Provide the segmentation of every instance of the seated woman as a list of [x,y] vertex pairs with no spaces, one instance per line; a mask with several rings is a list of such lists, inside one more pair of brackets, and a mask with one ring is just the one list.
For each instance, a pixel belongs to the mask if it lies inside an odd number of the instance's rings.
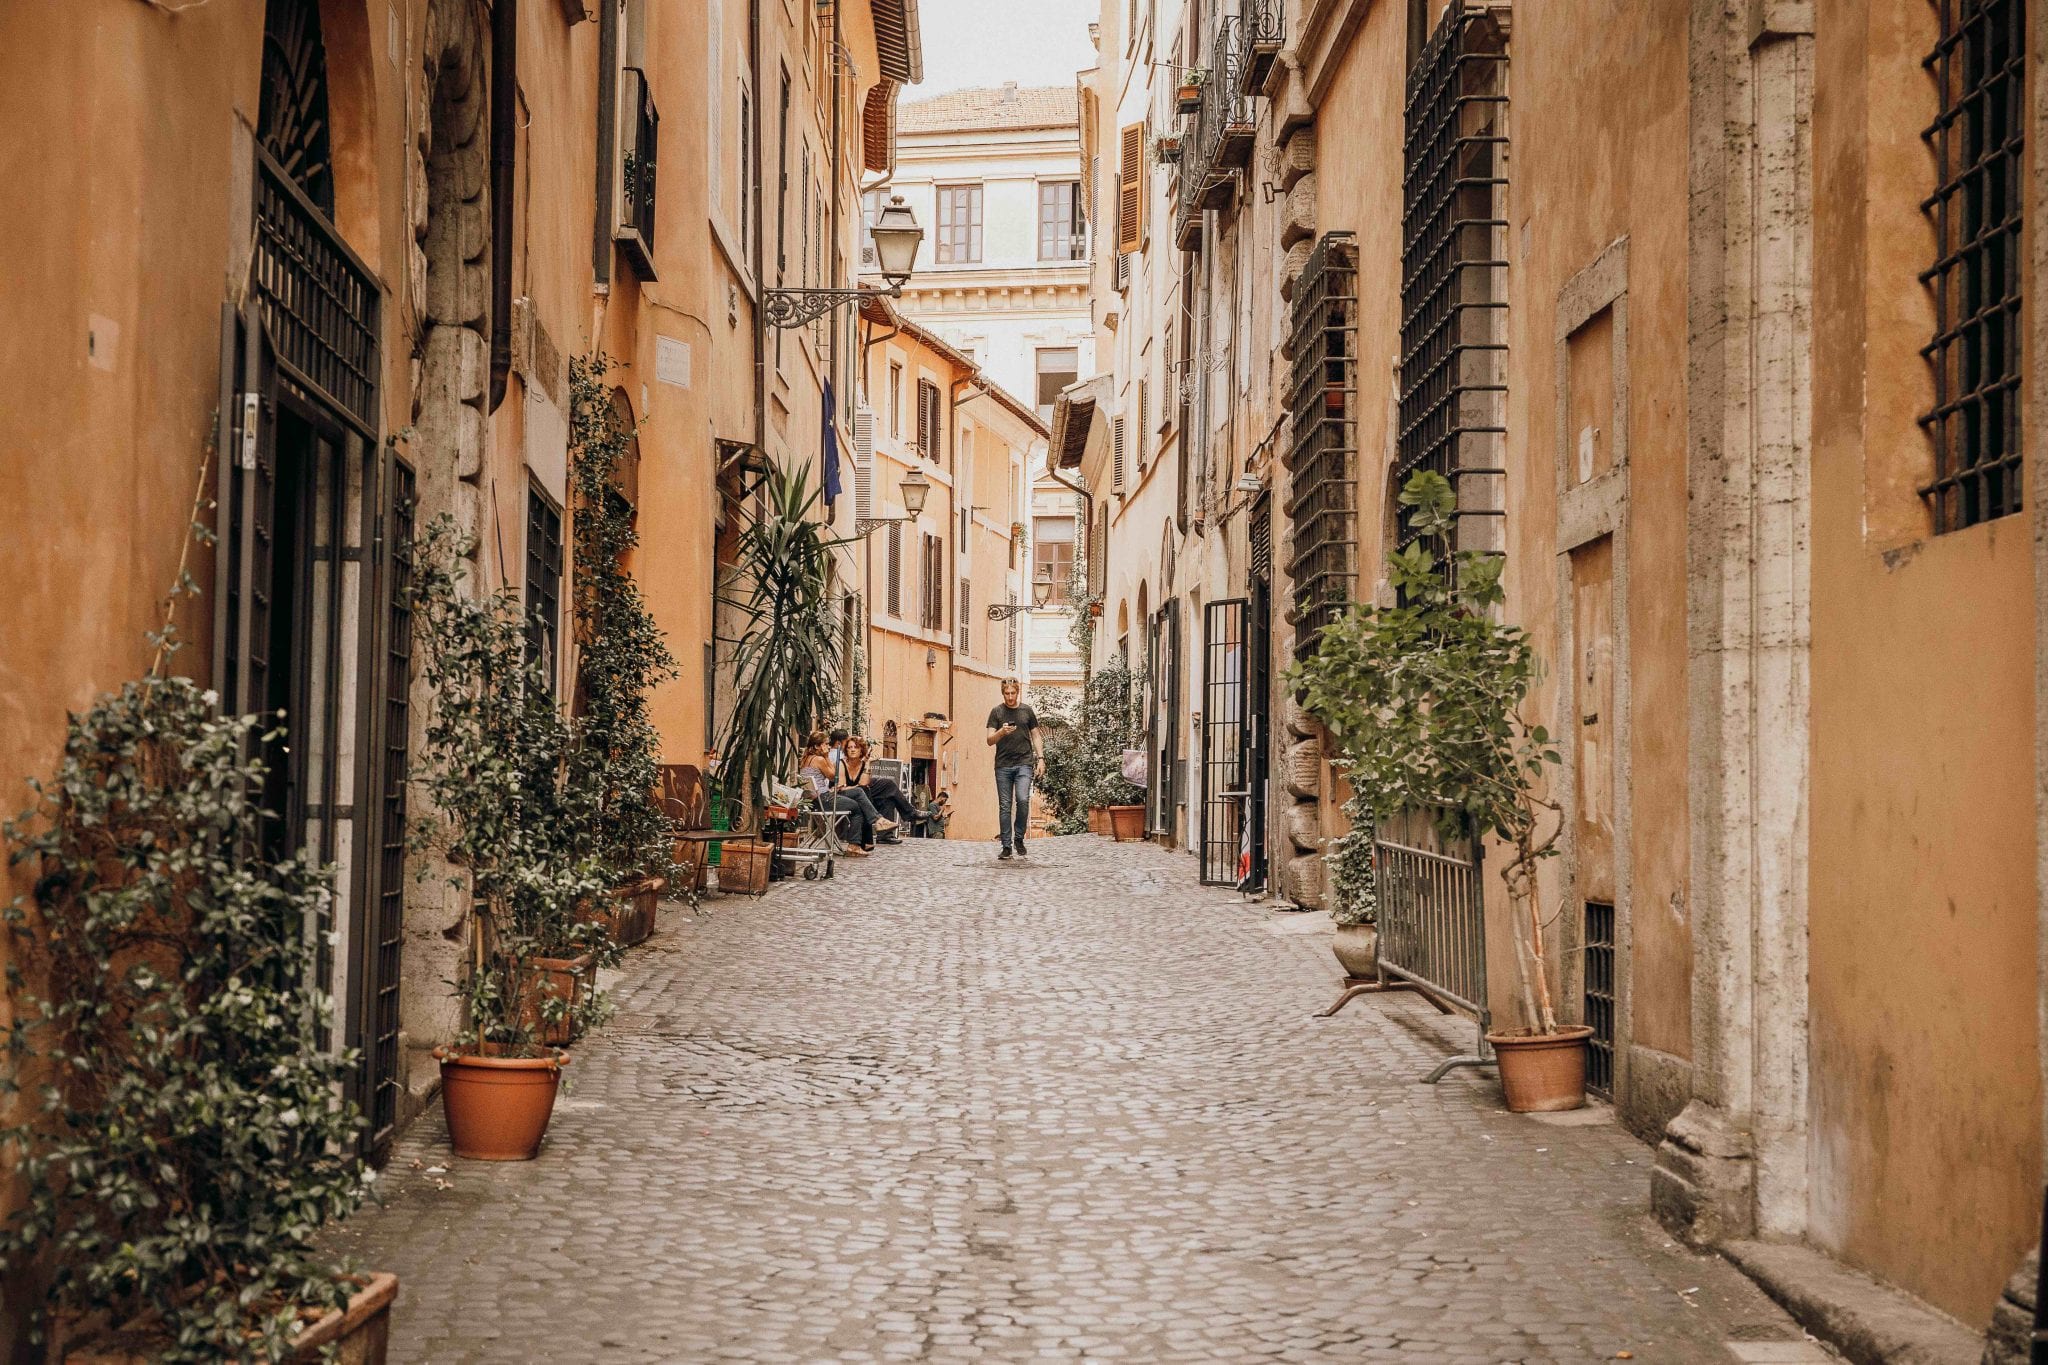
[[811,793],[816,804],[823,809],[844,811],[849,818],[839,824],[838,832],[849,856],[866,856],[874,847],[876,813],[866,794],[857,790],[835,790],[833,766],[824,732],[816,732],[807,742],[798,776]]
[[877,827],[884,832],[892,831],[898,824],[914,824],[920,816],[894,779],[870,770],[868,742],[860,736],[850,736],[845,742],[845,756],[838,769],[838,785],[844,789],[864,791],[882,817]]

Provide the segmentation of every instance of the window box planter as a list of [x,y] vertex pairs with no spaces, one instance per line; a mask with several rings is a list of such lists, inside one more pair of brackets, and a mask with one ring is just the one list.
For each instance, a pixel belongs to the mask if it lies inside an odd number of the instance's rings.
[[[399,1285],[395,1275],[379,1271],[366,1276],[344,1309],[331,1310],[305,1327],[289,1359],[295,1365],[323,1360],[323,1350],[333,1349],[330,1359],[340,1365],[383,1365],[387,1358],[391,1308]],[[146,1325],[138,1324],[116,1333],[92,1334],[74,1345],[60,1326],[55,1357],[69,1365],[146,1365],[158,1355]]]
[[1163,136],[1156,140],[1154,146],[1155,160],[1162,165],[1177,165],[1182,157],[1182,142],[1179,136]]
[[610,901],[601,907],[586,904],[577,917],[579,923],[595,923],[603,927],[609,937],[621,947],[635,946],[652,935],[660,892],[666,887],[665,879],[649,877],[623,884],[612,891]]
[[[532,958],[525,965],[527,979],[521,990],[521,1024],[530,1030],[536,1043],[549,1047],[563,1047],[573,1041],[577,1032],[577,1016],[590,983],[594,959],[588,953],[572,958]],[[543,1018],[544,999],[561,999],[569,1008],[560,1020],[548,1021]]]
[[1088,833],[1104,837],[1112,837],[1113,833],[1108,807],[1095,806],[1087,809]]
[[718,878],[720,891],[735,894],[760,895],[767,890],[774,849],[771,843],[755,839],[737,839],[722,841]]

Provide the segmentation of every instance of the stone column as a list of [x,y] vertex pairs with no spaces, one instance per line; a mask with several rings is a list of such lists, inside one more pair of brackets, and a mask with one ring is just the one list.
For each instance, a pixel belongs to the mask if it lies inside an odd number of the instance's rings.
[[1803,808],[1809,760],[1812,0],[1696,0],[1692,7],[1688,423],[1691,872],[1694,1098],[1668,1128],[1652,1179],[1653,1206],[1668,1226],[1696,1243],[1757,1234],[1795,1236],[1804,1228],[1807,1198],[1807,824]]

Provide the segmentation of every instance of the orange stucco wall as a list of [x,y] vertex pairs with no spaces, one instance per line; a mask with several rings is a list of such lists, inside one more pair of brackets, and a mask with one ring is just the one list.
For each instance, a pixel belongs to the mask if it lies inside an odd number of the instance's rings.
[[1932,12],[1823,1],[1816,9],[1816,244],[1811,944],[1811,1235],[1824,1246],[1975,1324],[1986,1320],[2000,1285],[2032,1238],[2040,1166],[2032,717],[2035,662],[2031,529],[2021,516],[1934,538],[1914,490],[1932,459],[1915,417],[1930,403],[1930,379],[1916,352],[1932,329],[1931,304],[1915,279],[1934,249],[1919,203],[1930,175],[1919,132],[1932,118],[1932,93],[1918,66],[1932,42]]

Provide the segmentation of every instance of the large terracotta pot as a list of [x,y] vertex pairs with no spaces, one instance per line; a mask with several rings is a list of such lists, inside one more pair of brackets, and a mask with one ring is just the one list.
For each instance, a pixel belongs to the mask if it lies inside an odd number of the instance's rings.
[[1090,807],[1087,812],[1088,828],[1089,833],[1104,837],[1109,837],[1113,834],[1108,807]]
[[1145,807],[1141,805],[1111,805],[1107,810],[1111,825],[1115,841],[1142,841],[1145,834]]
[[1571,1026],[1549,1035],[1507,1035],[1488,1033],[1487,1040],[1496,1053],[1506,1108],[1513,1112],[1558,1112],[1584,1107],[1586,1043],[1593,1030],[1587,1026]]
[[549,1123],[558,1090],[561,1068],[568,1064],[568,1056],[560,1053],[538,1058],[481,1057],[437,1048],[434,1053],[441,1066],[444,1111],[455,1155],[469,1159],[496,1161],[530,1160],[536,1156]]
[[[323,1359],[323,1350],[332,1346],[336,1365],[383,1365],[387,1358],[391,1309],[399,1283],[395,1275],[378,1271],[364,1278],[343,1309],[330,1311],[304,1328],[286,1359],[294,1365],[306,1365]],[[64,1326],[59,1324],[56,1357],[69,1365],[146,1365],[157,1358],[160,1342],[152,1343],[145,1332],[129,1331],[72,1345],[64,1343]]]
[[1372,924],[1352,924],[1336,926],[1331,946],[1334,956],[1350,977],[1359,978],[1375,977],[1377,973],[1377,929]]
[[768,886],[774,849],[772,844],[760,840],[739,839],[723,841],[719,869],[719,888],[721,892],[758,895],[764,893]]

